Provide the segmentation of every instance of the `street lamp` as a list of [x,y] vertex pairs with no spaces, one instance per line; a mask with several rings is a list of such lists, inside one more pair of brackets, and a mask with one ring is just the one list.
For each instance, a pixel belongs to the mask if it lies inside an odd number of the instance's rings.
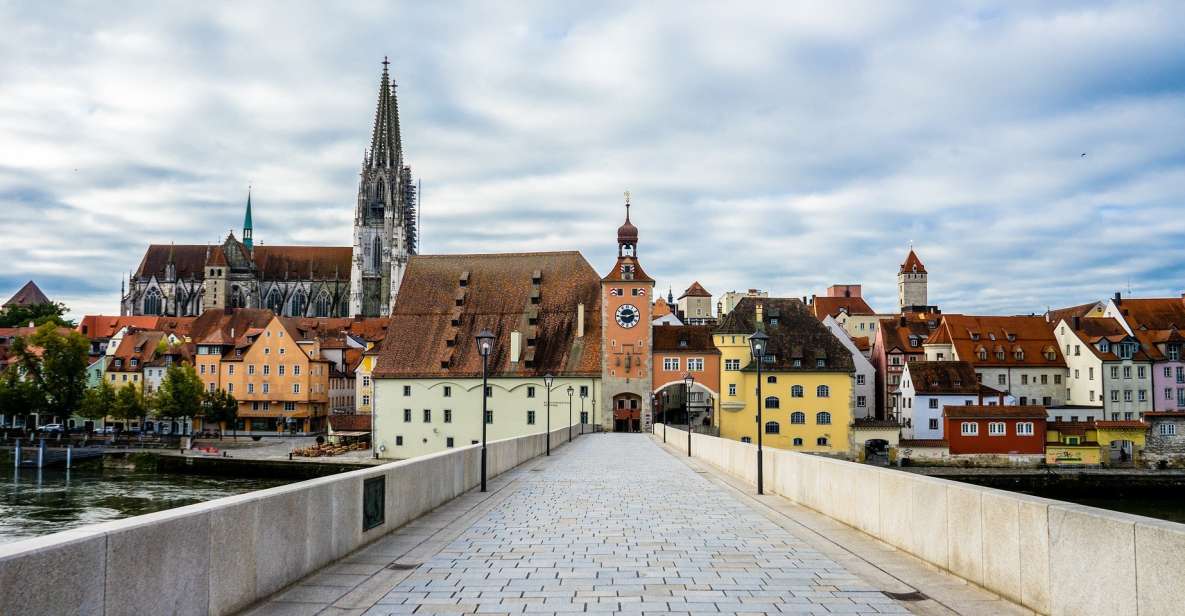
[[582,402],[582,408],[581,412],[579,416],[581,421],[581,435],[585,434],[584,433],[584,426],[587,420],[586,416],[585,407],[585,401],[587,397],[586,393],[582,391],[580,394],[581,404]]
[[478,347],[478,351],[482,358],[482,413],[481,417],[482,435],[481,462],[481,492],[487,492],[487,452],[486,448],[487,422],[487,412],[488,391],[487,387],[488,373],[488,359],[491,352],[494,339],[494,335],[489,330],[483,330],[475,336]]
[[663,411],[662,422],[664,426],[663,435],[663,443],[666,444],[666,423],[665,408],[661,406],[660,400],[661,400],[659,393],[656,392],[652,394],[652,408],[657,409],[662,409]]
[[692,428],[690,410],[691,412],[690,401],[690,395],[691,389],[694,383],[694,377],[690,372],[686,372],[683,377],[685,400],[685,408],[688,438],[688,444],[687,449],[688,457],[691,457],[691,446],[692,438],[691,434]]
[[763,359],[767,350],[769,338],[764,332],[759,329],[749,339],[752,357],[757,365],[757,385],[756,389],[757,403],[757,443],[758,447],[757,458],[757,495],[763,495],[763,462],[762,439],[763,424],[762,419],[762,407],[763,403],[761,389],[761,374]]
[[572,400],[574,392],[574,389],[570,384],[566,390],[569,397],[569,442],[573,441],[572,440],[572,409],[573,407]]
[[550,456],[550,393],[554,379],[554,378],[550,373],[546,373],[543,378],[546,390],[546,408],[545,412],[546,416],[546,429],[547,433],[546,442],[546,455]]

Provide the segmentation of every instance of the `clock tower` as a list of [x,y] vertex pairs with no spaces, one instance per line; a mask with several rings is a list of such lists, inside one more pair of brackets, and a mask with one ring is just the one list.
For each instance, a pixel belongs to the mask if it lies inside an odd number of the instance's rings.
[[626,219],[618,231],[618,257],[613,269],[601,281],[602,300],[602,415],[606,422],[605,428],[617,431],[648,431],[652,425],[652,361],[651,300],[656,282],[646,275],[637,260],[638,229],[629,220],[630,199],[628,191],[625,195]]

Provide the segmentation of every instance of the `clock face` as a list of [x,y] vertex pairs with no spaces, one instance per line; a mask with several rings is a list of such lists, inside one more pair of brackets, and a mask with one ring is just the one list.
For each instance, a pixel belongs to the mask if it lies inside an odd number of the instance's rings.
[[637,325],[639,321],[640,314],[638,310],[635,306],[628,304],[624,304],[617,309],[616,314],[616,320],[619,325],[624,328],[631,328]]

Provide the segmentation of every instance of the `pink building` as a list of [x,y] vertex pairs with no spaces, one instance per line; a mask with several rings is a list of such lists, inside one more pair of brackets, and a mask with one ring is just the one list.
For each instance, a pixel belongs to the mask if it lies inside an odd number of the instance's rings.
[[1107,303],[1106,314],[1120,321],[1141,344],[1142,350],[1152,359],[1154,411],[1185,411],[1185,338],[1179,330],[1185,327],[1185,297],[1173,298],[1122,298],[1118,293]]

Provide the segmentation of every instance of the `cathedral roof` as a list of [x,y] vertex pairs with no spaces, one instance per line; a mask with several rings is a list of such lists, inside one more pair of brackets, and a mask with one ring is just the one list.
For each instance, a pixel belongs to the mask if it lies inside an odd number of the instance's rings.
[[[376,377],[397,378],[443,377],[479,377],[482,373],[482,361],[474,336],[482,330],[489,330],[497,337],[488,363],[491,376],[541,377],[548,372],[558,376],[600,376],[601,330],[600,287],[597,274],[579,252],[523,253],[416,256],[410,258],[390,320],[389,331],[401,333],[385,337],[374,372]],[[511,362],[511,333],[521,332],[521,351],[517,362]],[[577,305],[584,304],[584,336],[577,336]]]
[[389,76],[388,68],[389,62],[384,58],[377,106],[372,134],[372,140],[367,159],[367,166],[371,168],[398,168],[401,163],[401,141],[395,85]]
[[49,299],[31,279],[15,293],[8,301],[3,304],[4,308],[15,305],[20,306],[35,305],[51,303]]
[[[352,247],[288,246],[256,245],[253,251],[244,253],[244,258],[250,258],[262,279],[272,280],[348,280],[350,275]],[[208,265],[229,266],[223,246],[153,244],[149,246],[135,274],[136,278],[164,277],[171,253],[178,279],[204,278],[204,268]]]

